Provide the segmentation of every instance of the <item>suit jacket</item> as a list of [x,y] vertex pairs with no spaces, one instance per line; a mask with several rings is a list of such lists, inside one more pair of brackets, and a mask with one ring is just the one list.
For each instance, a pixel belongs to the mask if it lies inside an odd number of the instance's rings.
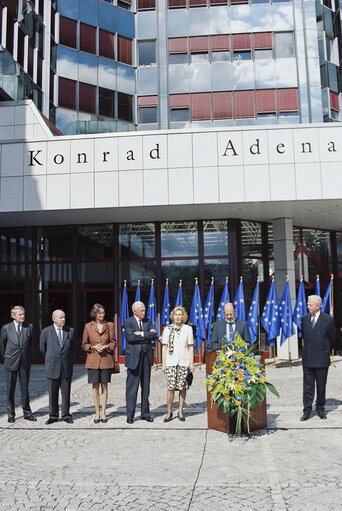
[[[222,340],[226,333],[226,326],[227,324],[225,320],[221,320],[216,322],[214,328],[209,344],[209,350],[219,349],[222,345]],[[247,322],[239,319],[235,319],[236,325],[234,339],[237,332],[241,335],[242,339],[249,344],[251,343],[250,334]]]
[[142,323],[144,334],[144,336],[138,336],[133,333],[139,330],[139,326],[134,316],[133,316],[125,320],[124,325],[124,330],[126,342],[125,357],[125,366],[132,370],[136,369],[140,360],[142,348],[143,344],[147,346],[147,355],[151,366],[153,365],[154,353],[153,347],[151,341],[158,338],[157,332],[150,332],[149,330],[154,328],[150,319],[146,318],[142,319]]
[[304,315],[301,320],[301,331],[303,338],[302,363],[305,366],[315,368],[329,367],[330,363],[330,350],[336,346],[337,335],[334,321],[332,317],[327,314],[321,312],[314,328],[312,327],[310,314]]
[[45,363],[46,377],[52,379],[58,379],[62,373],[65,378],[72,379],[73,365],[74,345],[73,341],[74,329],[67,326],[63,326],[63,344],[61,349],[57,334],[54,325],[52,325],[43,329],[40,336],[40,350],[45,357]]
[[13,321],[2,326],[0,337],[0,350],[1,354],[4,358],[4,368],[8,371],[17,371],[20,365],[28,370],[31,366],[32,354],[32,324],[25,322],[22,323],[22,330],[19,337],[18,335]]
[[[101,333],[99,331],[95,321],[91,321],[85,325],[82,342],[82,347],[87,353],[87,357],[85,367],[89,369],[110,369],[114,367],[113,351],[114,351],[116,342],[114,338],[114,328],[113,323],[104,321]],[[107,349],[101,353],[97,351],[92,351],[92,347],[97,344],[105,345]]]

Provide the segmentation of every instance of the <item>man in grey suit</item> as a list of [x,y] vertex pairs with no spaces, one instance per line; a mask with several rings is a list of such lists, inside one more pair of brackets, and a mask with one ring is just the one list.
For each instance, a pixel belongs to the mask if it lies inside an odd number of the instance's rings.
[[59,417],[58,394],[61,387],[62,403],[62,419],[67,423],[72,424],[73,420],[70,411],[70,397],[73,368],[73,343],[74,329],[65,325],[65,313],[61,310],[55,310],[52,315],[53,325],[49,326],[42,330],[40,337],[40,349],[45,358],[45,367],[49,385],[49,418],[46,422],[47,425],[57,422]]
[[125,320],[124,325],[125,338],[127,343],[125,351],[125,365],[127,368],[126,391],[126,403],[127,423],[131,425],[134,421],[134,416],[139,385],[141,383],[141,419],[150,422],[154,422],[150,414],[149,399],[151,368],[153,364],[154,354],[151,340],[157,339],[157,334],[150,319],[145,318],[146,308],[142,302],[138,301],[132,304],[133,316]]
[[236,312],[232,303],[227,302],[224,307],[225,320],[217,321],[214,327],[213,333],[210,339],[209,346],[209,350],[213,350],[218,349],[223,345],[227,344],[227,341],[223,338],[226,337],[229,341],[233,341],[235,337],[236,333],[239,333],[243,340],[249,344],[251,343],[250,334],[247,322],[236,318]]
[[25,322],[25,311],[23,307],[17,305],[11,309],[11,316],[13,321],[4,325],[1,330],[0,339],[0,352],[4,359],[4,365],[6,377],[8,423],[14,423],[15,419],[15,411],[14,400],[17,377],[19,377],[21,392],[21,402],[24,415],[24,419],[31,421],[37,421],[32,413],[29,402],[29,383],[32,353],[32,324]]

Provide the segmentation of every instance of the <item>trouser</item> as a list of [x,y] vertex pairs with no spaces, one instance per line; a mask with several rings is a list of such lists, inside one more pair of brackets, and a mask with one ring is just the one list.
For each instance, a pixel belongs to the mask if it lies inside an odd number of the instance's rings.
[[49,414],[50,418],[54,419],[58,419],[59,415],[59,407],[58,402],[59,392],[59,388],[61,389],[62,401],[62,405],[61,409],[62,413],[62,418],[66,418],[71,416],[70,411],[70,402],[71,382],[71,378],[65,378],[61,372],[60,378],[54,379],[48,378],[49,388]]
[[136,369],[127,369],[126,390],[126,412],[128,418],[133,418],[134,416],[139,386],[139,382],[141,386],[141,415],[144,416],[149,415],[150,411],[149,402],[151,367],[148,355],[142,351],[138,365]]
[[315,393],[315,382],[317,395],[316,400],[316,412],[324,412],[326,399],[325,394],[326,388],[326,384],[328,372],[329,367],[319,368],[314,368],[303,366],[303,402],[304,412],[307,413],[311,412]]
[[7,409],[8,417],[15,417],[15,405],[14,401],[16,384],[17,380],[17,376],[19,376],[20,387],[21,391],[21,403],[24,415],[26,417],[30,416],[32,413],[29,402],[29,388],[30,368],[24,368],[21,363],[17,371],[5,371],[6,375],[7,399]]

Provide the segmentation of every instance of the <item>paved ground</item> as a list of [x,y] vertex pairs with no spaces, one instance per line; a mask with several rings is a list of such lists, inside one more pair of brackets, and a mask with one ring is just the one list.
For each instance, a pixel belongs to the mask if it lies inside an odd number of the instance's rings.
[[72,391],[72,411],[75,421],[72,426],[62,422],[46,427],[48,401],[43,366],[33,366],[31,381],[32,408],[39,420],[35,423],[24,421],[19,407],[15,424],[8,425],[4,404],[4,369],[0,367],[0,439],[1,446],[0,491],[0,511],[28,509],[44,511],[51,510],[157,510],[173,511],[279,510],[342,510],[342,492],[341,470],[342,454],[342,357],[336,357],[336,366],[330,369],[327,389],[329,417],[324,421],[315,416],[305,423],[300,422],[302,380],[301,367],[298,362],[291,367],[268,367],[268,380],[275,384],[280,392],[280,400],[268,393],[268,427],[249,438],[245,437],[231,440],[223,433],[207,429],[206,396],[204,385],[205,369],[197,367],[193,386],[188,393],[185,424],[176,419],[167,424],[162,423],[165,413],[165,379],[159,368],[152,373],[151,404],[155,422],[150,424],[140,420],[139,408],[133,426],[126,425],[124,397],[125,370],[112,377],[107,424],[94,425],[90,388],[86,382],[84,367],[76,366]]

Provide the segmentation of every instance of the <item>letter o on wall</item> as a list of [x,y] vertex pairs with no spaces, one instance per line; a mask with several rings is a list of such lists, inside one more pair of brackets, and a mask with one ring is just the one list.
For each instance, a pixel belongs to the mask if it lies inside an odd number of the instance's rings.
[[57,165],[59,165],[63,163],[64,161],[64,156],[61,154],[56,154],[54,157],[54,163]]

